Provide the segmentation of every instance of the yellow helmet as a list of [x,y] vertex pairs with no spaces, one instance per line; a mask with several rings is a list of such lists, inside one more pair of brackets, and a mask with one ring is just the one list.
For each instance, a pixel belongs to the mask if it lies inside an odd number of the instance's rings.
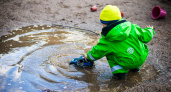
[[104,8],[101,12],[100,15],[100,20],[105,21],[109,21],[118,20],[122,19],[120,10],[119,9],[117,6],[108,5],[105,7]]

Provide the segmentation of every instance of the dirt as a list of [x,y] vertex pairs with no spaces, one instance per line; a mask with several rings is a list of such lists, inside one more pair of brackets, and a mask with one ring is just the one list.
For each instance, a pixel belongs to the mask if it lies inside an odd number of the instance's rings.
[[[131,92],[135,91],[139,92],[143,91],[148,92],[160,92],[158,91],[167,92],[171,92],[171,56],[170,58],[171,52],[171,37],[170,39],[171,31],[170,33],[171,28],[170,24],[171,24],[171,0],[164,0],[165,2],[161,0],[130,0],[132,1],[124,0],[93,0],[95,1],[89,0],[33,0],[0,0],[0,36],[7,34],[10,31],[24,26],[37,25],[60,25],[67,26],[76,27],[93,31],[99,33],[101,32],[102,25],[100,24],[99,17],[101,10],[108,4],[115,5],[119,7],[124,14],[123,18],[127,19],[126,20],[136,24],[143,28],[147,25],[151,25],[154,26],[156,34],[152,40],[152,41],[147,44],[150,50],[148,58],[152,58],[149,62],[153,64],[159,73],[157,78],[137,83],[135,86],[127,88],[125,91]],[[151,11],[154,6],[159,6],[163,9],[167,11],[167,15],[165,18],[156,20],[152,19],[151,15]],[[97,11],[91,13],[90,9],[93,5],[97,5],[98,9]]]

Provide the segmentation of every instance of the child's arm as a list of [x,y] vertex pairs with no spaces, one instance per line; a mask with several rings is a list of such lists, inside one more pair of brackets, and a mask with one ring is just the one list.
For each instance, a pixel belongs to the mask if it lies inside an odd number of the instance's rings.
[[98,41],[100,42],[95,46],[93,46],[93,48],[89,51],[87,53],[87,57],[84,58],[88,58],[86,59],[90,60],[94,61],[99,59],[107,55],[108,52],[109,54],[108,45],[108,44],[102,42],[102,41]]
[[151,41],[155,34],[155,31],[153,30],[153,26],[147,26],[147,28],[142,28],[144,29],[140,28],[137,24],[136,26],[136,30],[138,35],[138,39],[142,42],[145,43],[149,43],[147,42]]

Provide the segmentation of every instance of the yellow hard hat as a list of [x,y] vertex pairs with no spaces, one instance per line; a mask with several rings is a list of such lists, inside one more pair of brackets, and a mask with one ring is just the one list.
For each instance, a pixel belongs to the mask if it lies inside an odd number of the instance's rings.
[[119,9],[117,6],[108,5],[105,7],[104,8],[101,12],[100,15],[100,20],[105,21],[109,21],[118,20],[122,19],[120,10]]

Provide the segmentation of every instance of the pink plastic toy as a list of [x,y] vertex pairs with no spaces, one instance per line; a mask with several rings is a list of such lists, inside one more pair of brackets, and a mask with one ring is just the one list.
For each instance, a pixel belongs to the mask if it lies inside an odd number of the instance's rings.
[[168,13],[164,10],[160,8],[162,7],[158,6],[155,6],[152,10],[152,11],[151,15],[153,19],[164,18],[167,14]]

